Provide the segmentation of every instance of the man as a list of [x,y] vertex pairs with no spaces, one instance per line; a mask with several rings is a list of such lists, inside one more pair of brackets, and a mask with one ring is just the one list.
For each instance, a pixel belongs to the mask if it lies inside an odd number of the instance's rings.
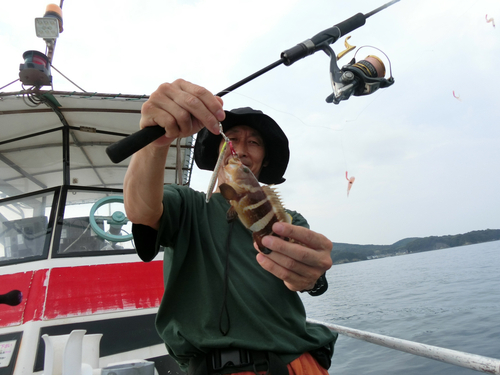
[[[313,294],[324,287],[324,274],[332,265],[330,254],[332,243],[324,236],[308,229],[307,222],[299,213],[289,211],[293,219],[292,224],[275,223],[272,231],[281,237],[295,239],[296,244],[275,236],[265,236],[261,243],[273,252],[267,255],[257,252],[250,233],[238,220],[227,223],[225,214],[230,205],[220,194],[214,194],[209,203],[205,203],[205,194],[180,186],[163,186],[163,173],[170,143],[178,137],[186,137],[199,132],[195,149],[195,160],[201,169],[213,169],[222,140],[218,126],[221,121],[240,159],[264,183],[282,183],[289,157],[288,140],[278,125],[262,112],[247,108],[226,112],[222,108],[222,100],[203,88],[183,80],[178,80],[173,83],[161,85],[143,106],[140,127],[159,125],[165,128],[165,136],[135,154],[132,159],[124,181],[124,196],[127,215],[132,222],[136,248],[141,259],[148,261],[154,258],[160,245],[165,246],[164,259],[165,292],[156,320],[158,332],[165,341],[170,354],[189,375],[204,375],[216,373],[267,372],[276,375],[307,373],[326,375],[336,336],[325,327],[305,323],[305,312],[297,291],[309,291]],[[219,183],[224,182],[224,173],[219,173]]]

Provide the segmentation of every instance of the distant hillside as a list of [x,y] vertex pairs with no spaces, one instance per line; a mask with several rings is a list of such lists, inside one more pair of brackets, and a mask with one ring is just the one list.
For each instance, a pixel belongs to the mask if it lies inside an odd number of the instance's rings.
[[486,230],[469,232],[464,234],[441,236],[433,236],[421,238],[408,238],[398,241],[391,245],[361,245],[342,243],[333,243],[332,259],[334,264],[337,264],[376,258],[390,256],[421,252],[441,249],[479,243],[500,240],[500,229],[491,230],[491,228]]

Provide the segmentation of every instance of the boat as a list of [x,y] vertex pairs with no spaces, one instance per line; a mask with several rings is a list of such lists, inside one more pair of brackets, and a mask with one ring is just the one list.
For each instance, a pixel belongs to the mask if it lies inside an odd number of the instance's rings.
[[[2,133],[0,144],[0,295],[4,296],[0,305],[0,346],[9,345],[9,358],[0,359],[0,374],[32,374],[43,370],[44,358],[43,335],[63,335],[77,329],[103,334],[100,353],[102,367],[110,363],[136,358],[152,359],[159,370],[172,371],[165,347],[155,330],[154,320],[163,292],[162,263],[160,259],[145,264],[137,257],[131,237],[131,224],[126,218],[123,207],[122,184],[128,161],[117,164],[111,162],[104,151],[107,146],[137,129],[141,106],[148,96],[76,93],[38,90],[22,90],[0,93],[0,126]],[[189,184],[192,167],[192,139],[183,139],[167,164],[165,183]]]
[[[16,91],[0,92],[0,375],[21,375],[42,373],[46,359],[46,345],[42,337],[68,335],[74,330],[85,331],[86,335],[101,334],[98,367],[102,369],[111,364],[139,358],[153,362],[158,374],[179,372],[176,363],[168,357],[165,346],[155,330],[154,320],[163,292],[163,273],[161,256],[149,263],[142,262],[135,253],[130,224],[124,212],[122,184],[129,159],[117,164],[111,162],[105,152],[106,147],[137,130],[142,106],[149,96],[57,91],[50,85],[40,85],[40,79],[50,80],[50,65],[45,54],[37,51],[26,51],[20,73],[21,86],[18,82]],[[193,138],[181,139],[172,152],[166,166],[165,183],[189,185],[193,163],[192,154]]]
[[[49,56],[37,51],[26,51],[20,73],[20,80],[31,87],[0,93],[0,375],[24,375],[58,373],[62,370],[47,371],[48,362],[62,359],[49,351],[50,338],[62,337],[66,347],[72,335],[80,340],[80,362],[91,366],[91,371],[100,371],[118,364],[133,363],[138,359],[153,362],[157,374],[182,374],[177,365],[168,355],[165,346],[155,330],[154,321],[163,292],[161,253],[153,262],[143,263],[135,253],[131,227],[123,208],[123,180],[129,159],[116,163],[111,162],[105,151],[107,147],[135,132],[138,127],[141,106],[148,99],[148,95],[131,95],[76,91],[56,91],[50,84],[50,56],[56,44],[48,42]],[[485,372],[500,374],[500,361],[370,333],[331,324],[322,323],[339,333],[381,345]],[[181,139],[173,146],[166,164],[165,183],[189,185],[193,166],[193,137]],[[86,356],[86,337],[93,339],[92,358]]]

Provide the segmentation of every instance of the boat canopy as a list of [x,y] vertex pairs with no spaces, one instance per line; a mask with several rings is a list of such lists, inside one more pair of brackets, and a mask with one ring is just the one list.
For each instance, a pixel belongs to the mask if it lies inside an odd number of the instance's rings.
[[[105,152],[107,146],[139,130],[140,113],[142,104],[147,100],[149,96],[32,90],[0,94],[0,199],[10,197],[56,186],[65,185],[121,189],[124,177],[130,158],[118,164],[112,163]],[[166,163],[165,183],[189,185],[193,163],[192,153],[193,137],[186,137],[173,144]]]

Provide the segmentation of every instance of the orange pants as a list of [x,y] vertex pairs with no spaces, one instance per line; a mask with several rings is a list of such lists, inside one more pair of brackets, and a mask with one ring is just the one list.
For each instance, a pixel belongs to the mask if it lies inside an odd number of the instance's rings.
[[[328,375],[328,371],[318,364],[318,362],[308,353],[304,353],[298,358],[293,361],[287,365],[288,370],[290,375]],[[250,371],[236,373],[239,375],[255,375],[255,373]],[[267,373],[264,371],[258,373],[263,375]]]

